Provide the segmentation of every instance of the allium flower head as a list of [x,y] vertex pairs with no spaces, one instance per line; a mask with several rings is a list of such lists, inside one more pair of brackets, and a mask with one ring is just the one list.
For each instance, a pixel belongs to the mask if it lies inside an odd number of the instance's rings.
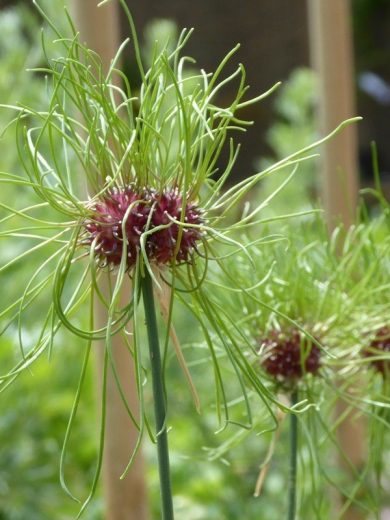
[[318,346],[296,329],[293,329],[285,331],[273,330],[268,333],[266,338],[261,341],[260,350],[261,363],[265,371],[270,375],[281,381],[295,381],[303,377],[306,373],[317,374],[321,365],[321,352]]
[[94,203],[91,209],[93,213],[91,218],[87,219],[83,224],[86,231],[82,241],[84,245],[93,247],[100,266],[117,266],[121,263],[124,247],[128,270],[134,266],[141,251],[141,237],[148,232],[144,246],[148,260],[159,265],[173,263],[189,262],[193,253],[202,237],[201,225],[203,221],[201,217],[201,212],[195,203],[187,203],[184,210],[184,222],[180,230],[180,221],[183,208],[182,197],[178,189],[168,189],[160,193],[154,190],[143,189],[139,190],[132,186],[127,186],[123,188],[113,188],[104,193],[102,199]]

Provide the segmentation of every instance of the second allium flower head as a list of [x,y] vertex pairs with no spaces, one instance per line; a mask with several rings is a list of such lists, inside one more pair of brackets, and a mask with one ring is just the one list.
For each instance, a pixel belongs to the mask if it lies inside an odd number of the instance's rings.
[[92,207],[93,216],[84,223],[85,231],[82,242],[87,245],[93,245],[95,254],[99,261],[100,267],[108,266],[113,267],[118,266],[125,254],[127,268],[131,269],[135,264],[142,247],[144,247],[148,260],[160,265],[175,262],[180,263],[191,262],[191,257],[202,237],[202,232],[199,227],[203,222],[200,208],[193,202],[183,201],[182,195],[177,188],[166,189],[160,193],[155,190],[146,188],[139,189],[132,185],[120,188],[113,188],[107,191],[102,198],[95,202]]
[[296,329],[284,332],[276,330],[271,331],[261,344],[262,366],[267,373],[274,378],[282,382],[293,382],[298,380],[303,377],[306,373],[317,374],[321,366],[321,352],[318,346]]

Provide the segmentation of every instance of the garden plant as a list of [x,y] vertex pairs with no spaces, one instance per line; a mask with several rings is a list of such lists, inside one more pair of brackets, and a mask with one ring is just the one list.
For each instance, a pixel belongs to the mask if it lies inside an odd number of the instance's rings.
[[[282,472],[289,484],[287,519],[297,518],[297,511],[309,510],[318,518],[341,517],[352,502],[379,515],[384,464],[381,458],[388,425],[388,380],[389,323],[386,315],[389,266],[388,206],[378,184],[375,193],[382,204],[381,214],[371,221],[364,212],[351,231],[338,227],[329,238],[320,210],[310,208],[271,216],[268,210],[290,180],[315,160],[318,147],[357,118],[343,122],[329,135],[320,138],[233,185],[230,180],[240,149],[233,138],[252,124],[242,118],[240,110],[271,95],[278,83],[263,94],[249,97],[244,66],[226,75],[225,68],[234,59],[238,46],[226,55],[214,73],[206,73],[183,53],[192,31],[182,30],[176,43],[153,47],[149,61],[143,57],[130,11],[123,0],[119,1],[129,22],[131,37],[120,46],[106,74],[98,55],[83,45],[67,11],[65,29],[37,3],[35,8],[46,24],[41,43],[46,65],[31,62],[32,78],[44,78],[47,94],[37,101],[2,103],[1,110],[7,114],[3,135],[16,134],[17,173],[1,171],[0,179],[4,192],[0,233],[4,243],[0,271],[5,287],[0,327],[12,354],[5,358],[0,379],[3,397],[39,362],[44,353],[55,358],[56,343],[67,337],[67,350],[77,349],[80,371],[60,458],[60,483],[67,494],[79,504],[78,516],[91,510],[101,471],[105,432],[107,373],[112,371],[125,408],[139,434],[136,450],[122,465],[125,476],[146,436],[156,445],[161,499],[158,516],[166,520],[174,518],[168,438],[172,397],[170,366],[179,366],[187,386],[179,392],[192,397],[191,421],[202,421],[194,412],[213,394],[216,428],[223,442],[206,450],[211,459],[224,459],[231,449],[246,441],[256,451],[258,439],[267,453],[255,491],[259,495],[277,449],[286,414],[290,416],[290,469]],[[100,428],[95,465],[88,494],[82,497],[69,477],[76,418],[87,395],[91,353],[100,341],[104,344],[104,366],[101,384]],[[361,415],[369,418],[372,456],[364,469],[352,468],[353,482],[343,470],[333,475],[326,460],[338,451],[337,428],[343,421]],[[140,415],[128,405],[112,354],[112,336],[121,335],[135,370]],[[132,46],[141,86],[134,86],[118,66],[126,48]],[[321,489],[327,481],[343,494],[343,504],[338,517]],[[276,173],[284,177],[263,199],[258,186]],[[235,96],[228,105],[219,106],[219,95],[228,84],[236,85]],[[194,341],[180,333],[180,318],[200,333]],[[334,420],[334,404],[341,398],[347,406],[345,415]],[[8,290],[20,267],[27,266],[17,283],[20,295]],[[106,320],[103,326],[96,319],[98,305],[104,309]],[[367,387],[358,387],[363,368]],[[228,157],[222,168],[221,151],[227,149]]]

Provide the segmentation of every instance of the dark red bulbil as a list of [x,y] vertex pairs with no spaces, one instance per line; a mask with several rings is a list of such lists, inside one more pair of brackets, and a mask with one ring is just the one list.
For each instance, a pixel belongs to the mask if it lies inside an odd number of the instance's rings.
[[[141,247],[141,235],[147,231],[151,231],[160,226],[165,226],[149,234],[145,242],[145,249],[149,260],[158,264],[168,264],[174,259],[178,262],[189,262],[191,255],[202,236],[202,232],[198,229],[190,226],[202,224],[201,211],[193,202],[188,202],[185,208],[184,223],[179,225],[173,221],[181,221],[182,197],[177,189],[166,190],[161,193],[151,190],[136,190],[130,186],[125,188],[115,188],[108,191],[100,201],[96,202],[92,208],[93,216],[85,222],[86,234],[83,238],[83,243],[89,245],[95,242],[95,251],[100,261],[101,266],[109,265],[116,266],[120,264],[123,250],[123,221],[125,221],[125,237],[127,241],[127,265],[129,270],[134,266]],[[180,244],[175,257],[180,227],[181,231]]]
[[[155,193],[152,195],[153,203],[153,212],[151,222],[151,227],[154,228],[161,225],[167,225],[169,226],[157,231],[149,236],[148,245],[148,257],[153,259],[159,264],[164,264],[168,263],[173,259],[179,235],[179,225],[171,220],[180,221],[182,208],[182,198],[177,190],[164,191],[161,195]],[[201,237],[201,233],[199,229],[182,226],[182,235],[180,241],[180,246],[177,253],[176,261],[181,262],[188,262],[191,253],[196,247],[196,243]],[[194,203],[188,202],[185,209],[184,225],[193,224],[200,225],[202,221],[199,208]]]
[[[378,330],[368,349],[366,349],[365,354],[368,357],[377,356],[388,352],[390,353],[390,326],[385,326]],[[375,360],[371,361],[372,365],[380,372],[384,375],[386,374],[390,374],[390,359],[388,360]]]
[[282,381],[289,380],[296,380],[302,377],[306,373],[316,374],[320,367],[320,349],[296,329],[285,331],[272,330],[266,339],[262,341],[261,346],[262,365],[268,374]]

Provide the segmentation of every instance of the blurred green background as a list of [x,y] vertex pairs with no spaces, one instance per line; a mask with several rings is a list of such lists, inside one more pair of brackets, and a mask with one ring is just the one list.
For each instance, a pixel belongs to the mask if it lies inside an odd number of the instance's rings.
[[[206,385],[200,385],[203,414],[197,417],[181,373],[174,362],[169,366],[172,472],[178,520],[219,520],[250,519],[275,520],[284,515],[286,494],[285,479],[288,451],[284,426],[261,497],[254,499],[253,493],[260,466],[266,454],[271,435],[242,434],[233,427],[221,435],[214,435],[217,427],[212,393]],[[59,479],[59,463],[62,443],[81,368],[83,344],[66,331],[57,336],[51,359],[45,355],[1,395],[0,406],[0,520],[64,520],[74,518],[79,508],[61,490]],[[40,37],[42,22],[27,2],[0,9],[0,99],[2,104],[22,103],[40,107],[47,101],[44,76],[25,70],[43,64]],[[246,171],[247,166],[256,170],[311,142],[315,136],[313,116],[315,104],[315,77],[305,66],[287,71],[289,81],[275,97],[271,108],[273,123],[269,128],[253,130],[258,146],[242,159],[239,168]],[[88,494],[96,461],[97,439],[97,401],[94,371],[91,365],[67,458],[67,476],[71,487],[83,498]],[[275,200],[267,216],[289,212],[310,209],[317,203],[317,183],[315,162],[303,167],[282,193]],[[376,14],[378,6],[387,11],[388,3],[360,0],[356,15],[357,46],[364,50],[359,68],[381,68],[388,49],[383,49],[383,54],[372,53],[376,44],[360,36],[365,34],[364,20]],[[20,169],[13,133],[9,130],[0,142],[0,168],[4,171],[18,173]],[[15,329],[11,327],[2,332],[0,343],[0,366],[7,367],[18,361],[20,353],[14,346]],[[18,264],[9,274],[1,290],[18,296],[29,273],[22,273],[22,266]],[[179,336],[184,337],[189,329],[194,332],[185,342],[198,341],[198,330],[182,309],[178,309]],[[31,203],[28,193],[21,188],[3,188],[3,200],[14,200],[22,207]],[[145,29],[145,49],[157,33],[175,33],[175,26],[164,21]],[[209,460],[210,451],[236,435],[245,437],[245,443],[233,443],[220,460]],[[145,442],[148,482],[157,482],[154,447]],[[89,520],[103,519],[103,502],[101,489],[84,516]],[[255,196],[262,199],[273,192],[280,182],[277,176],[264,181]],[[50,15],[60,20],[62,0],[46,0],[43,4]],[[0,248],[0,257],[2,264],[18,253],[18,243]],[[148,485],[154,519],[158,517],[158,494],[155,487]],[[0,109],[0,128],[5,128],[12,114],[5,109]],[[34,332],[34,312],[24,330],[26,337]],[[194,367],[194,379],[203,375],[204,366]],[[323,518],[331,518],[329,510],[323,505]],[[266,413],[259,407],[258,413],[260,418]]]

